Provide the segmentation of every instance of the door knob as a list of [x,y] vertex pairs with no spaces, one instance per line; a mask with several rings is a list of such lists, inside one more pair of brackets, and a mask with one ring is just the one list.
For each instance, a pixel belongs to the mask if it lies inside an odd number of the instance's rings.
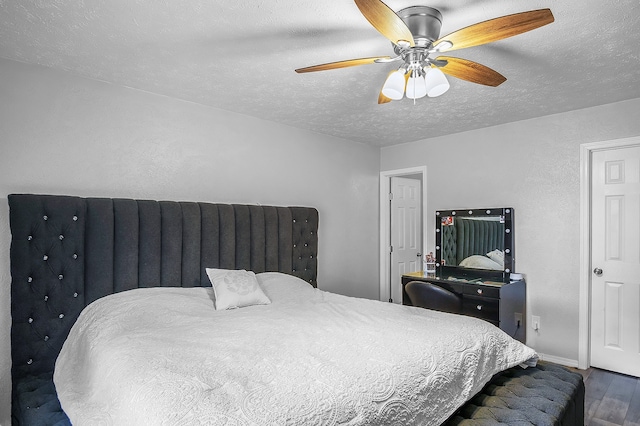
[[601,276],[603,272],[604,271],[600,268],[596,268],[598,267],[594,268],[593,273],[597,276]]
[[418,252],[416,256],[419,257],[423,256],[422,255],[422,254]]

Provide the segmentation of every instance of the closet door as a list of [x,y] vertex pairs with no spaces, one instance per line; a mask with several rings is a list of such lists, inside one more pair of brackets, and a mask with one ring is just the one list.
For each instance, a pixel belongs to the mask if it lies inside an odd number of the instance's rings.
[[421,194],[421,180],[401,177],[391,177],[391,198],[390,202],[391,214],[391,261],[390,292],[392,301],[396,303],[402,303],[402,293],[401,278],[403,274],[422,270],[422,256],[421,249],[422,245]]
[[596,151],[592,154],[591,199],[591,233],[592,237],[591,248],[591,366],[640,377],[640,146]]

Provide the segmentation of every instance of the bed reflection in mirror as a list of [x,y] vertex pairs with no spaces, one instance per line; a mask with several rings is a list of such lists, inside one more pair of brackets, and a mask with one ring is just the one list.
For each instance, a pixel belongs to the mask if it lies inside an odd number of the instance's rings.
[[448,273],[462,273],[466,275],[474,270],[487,271],[494,271],[507,275],[514,270],[513,217],[513,208],[492,208],[490,209],[442,210],[436,212],[436,246],[437,266]]

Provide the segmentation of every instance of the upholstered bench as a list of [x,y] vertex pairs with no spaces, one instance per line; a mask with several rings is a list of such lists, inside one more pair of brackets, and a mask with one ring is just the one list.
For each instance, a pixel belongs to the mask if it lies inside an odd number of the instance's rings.
[[[582,376],[563,367],[540,361],[537,367],[524,369],[517,367],[498,374],[486,385],[484,389],[457,411],[445,425],[476,426],[485,426],[502,424],[511,425],[545,425],[580,426],[584,425],[584,387]],[[20,416],[28,425],[46,425],[65,426],[71,424],[60,407],[50,375],[41,377],[33,377],[29,380],[24,380],[17,390],[20,395],[20,407],[14,406],[14,410],[21,411]]]
[[584,425],[584,400],[585,390],[582,376],[564,367],[540,361],[536,367],[524,369],[518,367],[507,370],[497,375],[476,395],[455,413],[445,424],[449,426],[458,425],[462,426],[475,425],[530,425],[541,426],[545,425],[580,426]]

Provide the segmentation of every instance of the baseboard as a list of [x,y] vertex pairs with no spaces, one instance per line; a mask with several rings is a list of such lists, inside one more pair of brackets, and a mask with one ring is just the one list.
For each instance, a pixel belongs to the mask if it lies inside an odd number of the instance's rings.
[[550,362],[570,367],[578,368],[578,360],[569,359],[546,354],[538,353],[538,355],[541,360]]

